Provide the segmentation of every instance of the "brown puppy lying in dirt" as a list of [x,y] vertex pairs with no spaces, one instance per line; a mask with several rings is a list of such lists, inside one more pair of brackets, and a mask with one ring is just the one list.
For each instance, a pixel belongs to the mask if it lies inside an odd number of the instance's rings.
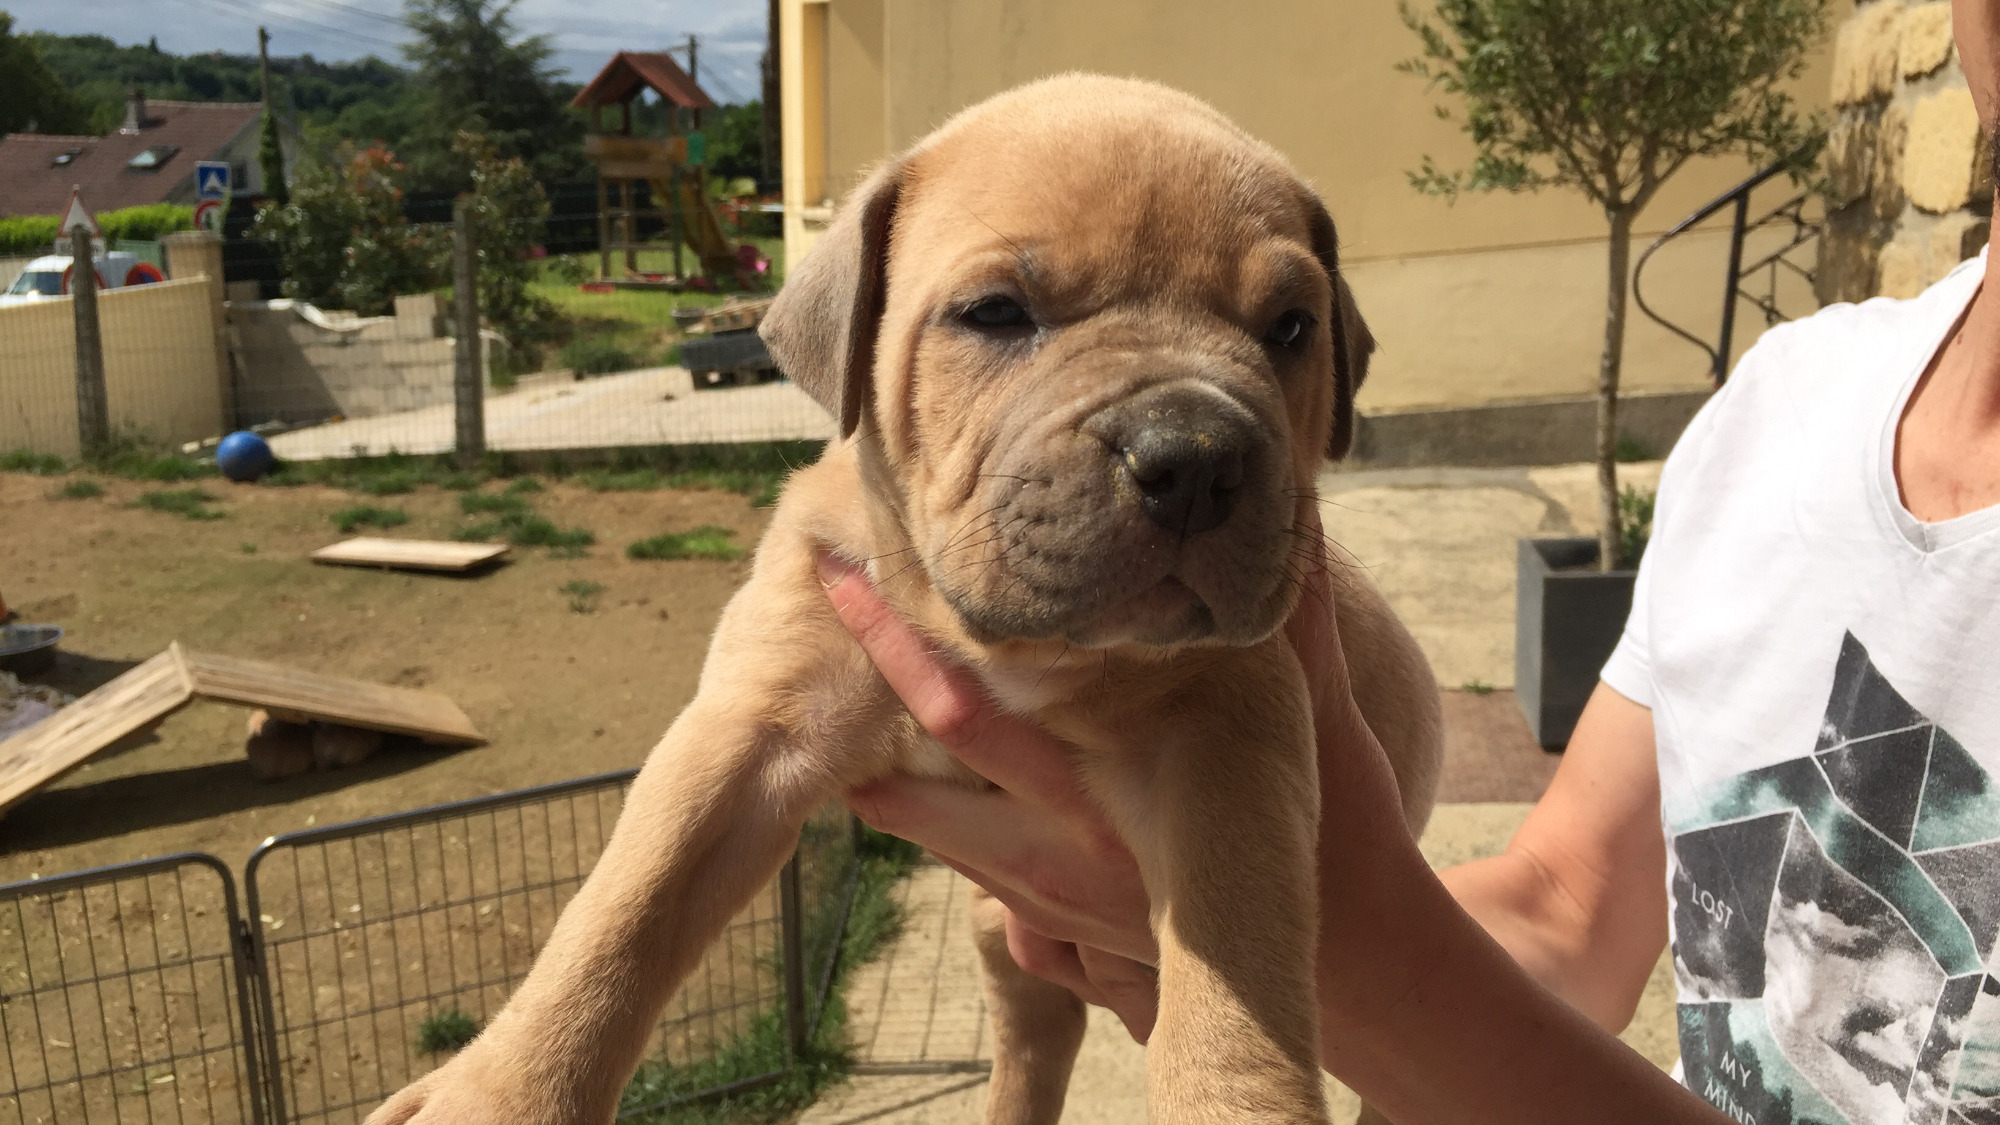
[[[1075,744],[1077,769],[1138,858],[1158,930],[1160,1007],[1148,1050],[1151,1121],[1324,1121],[1314,999],[1317,683],[1307,683],[1294,639],[1332,636],[1327,628],[1285,628],[1292,615],[1336,615],[1358,706],[1394,763],[1412,829],[1427,817],[1439,763],[1439,700],[1425,660],[1378,594],[1320,533],[1314,482],[1324,457],[1344,454],[1371,340],[1339,275],[1334,228],[1318,198],[1278,156],[1199,101],[1149,83],[1074,75],[1025,86],[968,110],[864,182],[780,295],[763,330],[783,370],[840,418],[842,439],[789,482],[748,580],[721,617],[697,695],[647,760],[608,848],[512,1001],[461,1055],[392,1098],[371,1122],[467,1125],[609,1122],[659,1011],[730,917],[779,870],[809,814],[827,799],[892,770],[979,782],[916,727],[833,614],[816,574],[820,548],[865,564],[887,599],[980,675],[996,699]],[[997,1037],[989,1122],[1054,1122],[1084,1025],[1080,1003],[1016,968],[988,909],[981,943]]]

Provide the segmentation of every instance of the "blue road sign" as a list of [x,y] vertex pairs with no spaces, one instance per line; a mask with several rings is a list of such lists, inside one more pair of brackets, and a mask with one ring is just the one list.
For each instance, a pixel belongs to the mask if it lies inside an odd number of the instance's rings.
[[207,161],[198,161],[195,174],[198,200],[227,200],[231,193],[231,167],[227,162]]

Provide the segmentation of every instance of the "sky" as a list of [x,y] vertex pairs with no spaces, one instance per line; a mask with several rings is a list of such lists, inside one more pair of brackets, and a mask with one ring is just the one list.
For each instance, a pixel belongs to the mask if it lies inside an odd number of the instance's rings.
[[[122,44],[141,43],[156,35],[161,49],[181,55],[219,49],[238,54],[255,54],[257,25],[269,28],[273,56],[313,55],[323,60],[347,60],[371,55],[402,63],[397,44],[405,39],[399,0],[0,0],[0,6],[14,14],[16,31],[106,35]],[[700,81],[718,102],[734,103],[759,97],[758,61],[765,44],[766,0],[612,0],[608,3],[587,3],[582,0],[520,0],[511,17],[522,33],[548,33],[555,49],[554,64],[567,70],[570,81],[587,81],[618,50],[657,50],[684,44],[689,33],[698,36]]]

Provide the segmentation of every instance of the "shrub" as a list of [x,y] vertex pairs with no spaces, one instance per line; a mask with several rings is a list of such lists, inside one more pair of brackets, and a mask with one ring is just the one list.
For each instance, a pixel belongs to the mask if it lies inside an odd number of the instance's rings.
[[[184,205],[161,203],[105,212],[96,216],[106,240],[155,240],[164,234],[193,228],[192,208]],[[30,215],[0,218],[0,256],[37,256],[53,252],[53,244],[59,233],[60,219],[54,215]]]
[[561,363],[579,377],[612,373],[644,366],[643,356],[627,348],[616,340],[606,336],[587,336],[572,341],[560,350]]
[[357,151],[346,147],[334,162],[309,161],[296,172],[288,203],[269,203],[259,210],[251,236],[276,246],[284,265],[284,294],[326,307],[350,309],[368,316],[387,312],[395,294],[427,292],[442,285],[449,241],[407,222],[402,209],[402,191],[397,182],[404,170],[391,151],[378,145]]

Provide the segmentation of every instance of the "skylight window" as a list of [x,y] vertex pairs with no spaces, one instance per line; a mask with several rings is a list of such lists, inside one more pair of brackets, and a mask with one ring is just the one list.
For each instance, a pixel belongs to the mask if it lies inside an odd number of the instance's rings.
[[66,149],[54,156],[51,162],[52,167],[62,167],[70,165],[83,151],[80,147]]
[[179,150],[179,146],[162,144],[148,147],[132,157],[128,162],[128,168],[140,171],[154,171],[168,162]]

